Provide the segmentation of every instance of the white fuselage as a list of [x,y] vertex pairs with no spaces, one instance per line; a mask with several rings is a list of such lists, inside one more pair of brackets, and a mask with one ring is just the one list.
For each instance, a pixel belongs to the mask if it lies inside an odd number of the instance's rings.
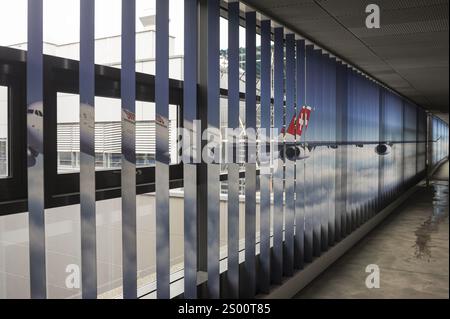
[[43,106],[42,102],[36,102],[28,106],[27,113],[28,142],[28,146],[35,155],[36,156],[43,153]]

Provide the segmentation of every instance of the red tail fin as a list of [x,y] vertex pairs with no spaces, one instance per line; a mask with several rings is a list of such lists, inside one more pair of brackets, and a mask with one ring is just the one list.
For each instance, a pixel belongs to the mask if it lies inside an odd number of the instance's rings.
[[[294,135],[295,135],[296,131],[295,130],[295,122],[296,118],[295,114],[294,114],[289,125],[287,129],[287,134]],[[282,127],[281,133],[285,134],[285,129],[283,128]]]
[[297,122],[297,136],[301,136],[302,132],[303,132],[303,128],[307,128],[311,113],[311,107],[307,106],[303,106],[299,114]]

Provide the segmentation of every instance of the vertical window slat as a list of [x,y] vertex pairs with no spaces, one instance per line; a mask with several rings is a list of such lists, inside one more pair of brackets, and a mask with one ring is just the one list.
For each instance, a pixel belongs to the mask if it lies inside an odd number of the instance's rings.
[[219,24],[220,14],[220,0],[209,0],[207,6],[207,74],[207,82],[208,86],[207,99],[207,116],[208,140],[214,139],[219,143],[215,143],[213,150],[213,158],[209,158],[207,166],[207,237],[208,241],[207,262],[208,277],[207,290],[209,298],[220,298],[219,244],[220,202],[220,166],[219,162],[220,144],[219,138],[220,120],[220,101],[219,88],[220,84],[219,63],[219,48],[220,28]]
[[[321,140],[321,130],[323,129],[321,126],[322,113],[321,94],[321,78],[320,51],[316,49],[313,53],[312,67],[313,71],[313,85],[314,103],[312,107],[314,111],[311,117],[311,126],[312,140],[317,142]],[[321,252],[321,220],[322,215],[321,198],[316,196],[313,205],[313,221],[314,225],[313,230],[313,251],[315,257],[320,256]],[[320,148],[317,148],[312,151],[313,167],[313,187],[311,190],[311,194],[321,194],[321,159]]]
[[197,54],[198,38],[197,33],[198,13],[197,0],[185,0],[184,5],[185,10],[184,25],[184,81],[183,112],[185,133],[189,133],[189,142],[190,160],[183,165],[184,181],[184,288],[184,297],[188,299],[197,298],[197,186],[197,168],[196,164],[199,158],[199,145],[194,145],[194,138],[196,138],[194,122],[197,118]]
[[[331,192],[329,200],[330,209],[329,220],[329,245],[333,245],[336,240],[336,224],[339,222],[336,214],[336,177],[338,172],[336,164],[337,149],[329,148],[330,156],[330,171],[329,175],[330,181],[330,192]],[[328,65],[329,71],[328,75],[329,83],[329,106],[330,110],[328,114],[330,126],[329,129],[330,145],[336,145],[336,125],[337,121],[336,114],[336,75],[335,58],[328,58]]]
[[[353,229],[354,220],[353,211],[353,196],[352,191],[353,185],[352,166],[353,148],[349,145],[347,148],[347,165],[345,174],[347,183],[346,188],[347,188],[347,192],[346,209],[348,218],[347,219],[347,225],[346,234],[349,234]],[[353,86],[352,75],[351,71],[346,65],[345,69],[347,80],[347,141],[352,141],[352,137],[353,121],[352,117],[354,113],[353,113],[352,90]]]
[[[344,177],[342,173],[343,161],[344,161],[343,156],[346,147],[343,144],[337,147],[336,158],[336,165],[335,169],[336,177],[336,198],[335,196],[336,209],[335,240],[340,242],[342,235],[341,228],[345,226],[345,222],[343,219],[343,202],[344,198],[343,179]],[[343,141],[343,130],[344,126],[343,107],[343,94],[342,94],[344,83],[341,64],[335,60],[334,62],[336,69],[336,88],[335,86],[336,94],[335,96],[336,100],[336,128],[335,132],[336,136],[336,142],[339,143]]]
[[[328,160],[328,148],[323,146],[318,148],[320,159],[320,188],[322,191],[322,195],[319,202],[321,219],[321,229],[320,233],[321,243],[321,251],[326,251],[328,248],[328,226],[329,204],[329,188],[327,176]],[[321,50],[318,51],[319,63],[319,73],[320,77],[319,86],[320,88],[318,110],[317,114],[320,115],[320,124],[318,124],[320,131],[320,140],[325,143],[329,140],[328,134],[329,124],[327,120],[328,105],[327,96],[327,88],[326,57]]]
[[[43,134],[45,111],[43,97],[43,78],[44,74],[43,67],[43,0],[28,0],[28,41],[27,64],[27,118],[28,188],[29,245],[30,269],[30,290],[31,298],[35,298],[39,299],[47,297],[46,279],[45,223],[44,172],[44,134]],[[39,111],[44,117],[38,115]]]
[[80,212],[81,242],[82,298],[97,298],[97,265],[96,242],[96,235],[95,166],[95,69],[94,55],[95,45],[94,39],[95,9],[95,1],[89,0],[80,0],[80,61],[79,70],[80,116]]
[[169,185],[169,166],[170,162],[169,145],[169,134],[168,130],[169,124],[169,1],[165,0],[156,0],[156,55],[155,96],[156,112],[155,116],[156,122],[155,186],[156,216],[156,256],[157,298],[170,298],[170,238]]
[[[355,189],[360,191],[355,193],[356,202],[357,226],[358,227],[362,224],[363,220],[364,207],[362,203],[361,180],[361,172],[363,168],[363,161],[360,150],[354,148],[355,156],[355,168],[356,178]],[[355,130],[354,141],[362,141],[362,128],[361,124],[362,120],[362,104],[360,100],[361,90],[361,80],[360,76],[358,72],[354,71],[355,77],[354,104],[355,102]]]
[[244,297],[251,298],[256,294],[255,281],[255,276],[256,266],[255,262],[256,226],[256,12],[246,12],[246,44],[245,65],[246,83],[245,87],[246,91],[245,108],[245,120],[247,132],[246,135],[246,147],[245,182],[245,262],[244,266],[245,272],[245,290]]
[[239,154],[238,148],[239,136],[235,136],[231,130],[235,129],[239,129],[239,111],[240,107],[239,90],[239,13],[239,2],[229,3],[228,12],[229,13],[228,20],[228,127],[230,130],[227,139],[232,147],[227,148],[228,150],[233,149],[232,154],[228,154],[230,159],[228,166],[228,265],[227,278],[228,282],[228,293],[230,298],[239,298],[239,166],[238,162]]
[[284,126],[284,32],[282,27],[277,27],[274,31],[274,121],[274,129],[277,135],[276,150],[278,153],[273,177],[274,199],[273,224],[273,257],[271,267],[271,276],[273,284],[280,284],[282,279],[283,245],[283,232],[284,190],[283,180],[284,178],[283,170],[285,154],[284,134],[281,133]]
[[[305,159],[304,167],[305,175],[304,183],[305,191],[305,230],[304,245],[305,243],[304,252],[304,262],[312,262],[313,252],[313,202],[311,194],[314,194],[313,183],[314,168],[313,163],[313,156],[311,153],[310,156]],[[305,102],[306,106],[310,106],[314,111],[314,90],[313,53],[314,50],[312,45],[307,45],[305,51]],[[302,133],[305,143],[312,142],[313,138],[312,132],[313,126],[304,129],[306,130]],[[315,114],[312,112],[310,122],[314,121]]]
[[[296,196],[295,203],[295,235],[294,266],[297,270],[303,268],[304,260],[304,236],[305,200],[305,185],[304,181],[305,177],[305,159],[296,161],[295,172],[296,179],[295,182],[295,192]],[[305,104],[305,47],[304,40],[296,40],[296,74],[295,72],[296,79],[296,109],[297,121],[299,120],[298,116]],[[301,155],[306,153],[305,149],[301,143],[304,142],[304,137],[296,135],[296,141],[300,148]]]
[[123,298],[128,299],[137,298],[137,265],[136,220],[136,176],[135,143],[135,95],[136,90],[135,67],[135,0],[122,0],[122,40],[121,44],[122,56],[121,81],[122,123],[122,157],[121,180],[122,206],[122,241],[123,285]]
[[296,156],[294,152],[297,147],[295,133],[291,134],[288,129],[292,120],[296,121],[295,92],[295,34],[286,34],[286,54],[285,65],[286,71],[285,76],[286,80],[285,84],[286,90],[285,121],[286,158],[285,179],[285,237],[284,242],[285,248],[283,256],[283,271],[286,276],[292,276],[293,272],[294,244],[294,223],[295,207],[294,200],[295,168]]
[[258,281],[260,290],[265,293],[269,292],[270,282],[270,228],[271,184],[270,159],[273,154],[273,149],[268,149],[271,136],[270,132],[271,130],[271,20],[263,20],[261,23],[261,83],[261,98],[260,102],[261,108],[261,134],[265,134],[265,143],[261,143],[261,153],[266,155],[263,165],[260,169],[265,171],[260,173],[260,269]]

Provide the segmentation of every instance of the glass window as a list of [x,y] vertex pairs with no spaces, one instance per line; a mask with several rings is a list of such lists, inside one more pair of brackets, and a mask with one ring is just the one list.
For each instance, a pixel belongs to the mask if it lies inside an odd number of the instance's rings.
[[72,152],[59,152],[58,155],[58,164],[61,169],[62,170],[67,168],[67,167],[71,168],[73,166],[72,161]]
[[137,166],[150,166],[155,164],[155,158],[154,154],[146,153],[139,153],[141,154],[136,154],[136,162]]
[[[120,99],[113,98],[95,97],[95,137],[96,169],[99,170],[120,168],[121,164],[121,110]],[[79,96],[74,94],[57,93],[57,133],[58,173],[71,173],[79,171],[79,151],[80,147],[79,116]],[[136,161],[137,167],[151,166],[155,164],[155,103],[136,101]],[[169,105],[169,144],[171,163],[176,164],[178,159],[177,146],[177,132],[179,107],[175,105]]]
[[121,162],[122,154],[118,153],[114,153],[116,154],[109,154],[109,167],[112,168],[120,168],[121,164]]
[[4,86],[0,86],[0,178],[4,178],[9,176],[9,172],[8,159],[9,156],[8,151],[8,89]]

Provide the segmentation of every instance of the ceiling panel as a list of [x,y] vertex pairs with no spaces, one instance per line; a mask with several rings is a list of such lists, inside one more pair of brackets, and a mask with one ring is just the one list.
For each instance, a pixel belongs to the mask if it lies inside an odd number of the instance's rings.
[[334,54],[355,65],[377,79],[430,110],[448,113],[448,79],[449,65],[448,61],[449,47],[448,33],[449,0],[377,0],[381,13],[381,29],[366,29],[365,24],[365,8],[367,4],[374,3],[373,0],[258,0],[244,0],[248,4],[318,44]]

